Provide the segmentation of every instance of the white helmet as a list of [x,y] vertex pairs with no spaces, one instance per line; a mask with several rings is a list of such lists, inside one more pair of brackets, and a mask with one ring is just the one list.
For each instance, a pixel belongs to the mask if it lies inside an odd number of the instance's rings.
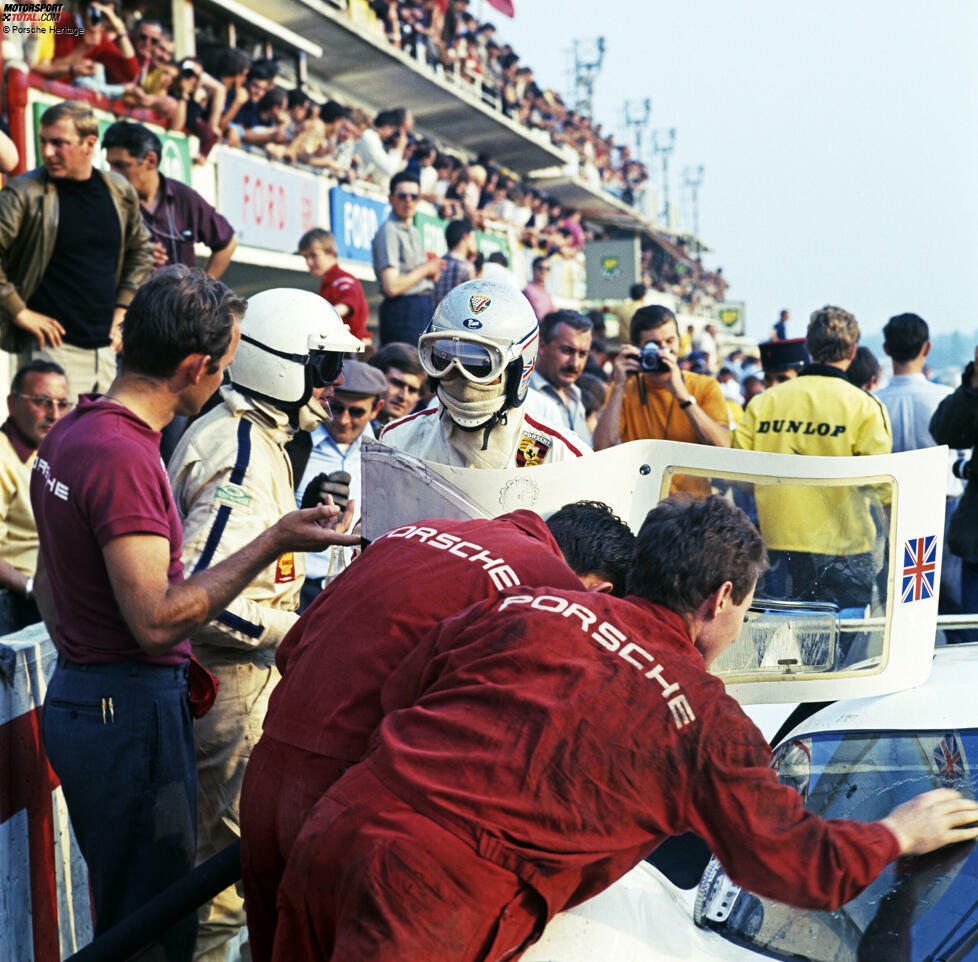
[[[344,353],[363,351],[363,343],[351,333],[332,306],[318,294],[297,289],[279,288],[258,293],[248,299],[246,312],[242,322],[240,342],[229,372],[231,382],[238,391],[289,412],[296,424],[301,409],[310,403],[313,388],[332,383],[340,375]],[[316,404],[322,414],[328,417],[328,412]]]
[[488,384],[504,374],[506,403],[504,408],[521,406],[526,396],[530,377],[535,366],[539,341],[539,329],[534,311],[525,296],[512,285],[491,279],[476,279],[456,286],[440,302],[428,327],[418,340],[421,365],[429,376],[440,379],[454,366],[468,381],[478,384]]

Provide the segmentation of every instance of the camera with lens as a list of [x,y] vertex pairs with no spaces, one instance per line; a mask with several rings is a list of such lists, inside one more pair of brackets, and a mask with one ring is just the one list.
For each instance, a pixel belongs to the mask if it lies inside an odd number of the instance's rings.
[[648,342],[641,350],[638,357],[638,361],[643,372],[652,373],[661,373],[669,370],[668,366],[661,356],[659,348],[654,342]]
[[191,66],[185,66],[180,69],[179,75],[181,79],[197,78],[199,76]]
[[88,18],[90,24],[94,26],[101,24],[103,17],[103,12],[94,6],[89,5],[86,11]]
[[971,476],[970,463],[971,458],[963,457],[955,460],[952,464],[952,471],[953,475],[963,481],[969,481]]

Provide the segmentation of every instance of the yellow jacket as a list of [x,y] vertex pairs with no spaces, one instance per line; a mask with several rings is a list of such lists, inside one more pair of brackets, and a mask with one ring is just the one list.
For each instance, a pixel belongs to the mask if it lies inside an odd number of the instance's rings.
[[[733,447],[775,453],[844,457],[891,453],[892,435],[886,408],[878,399],[851,384],[838,368],[815,363],[797,378],[766,390],[752,399],[733,433]],[[878,489],[824,483],[812,485],[760,485],[754,490],[761,532],[769,548],[845,556],[870,551],[876,541],[876,530],[868,508]]]

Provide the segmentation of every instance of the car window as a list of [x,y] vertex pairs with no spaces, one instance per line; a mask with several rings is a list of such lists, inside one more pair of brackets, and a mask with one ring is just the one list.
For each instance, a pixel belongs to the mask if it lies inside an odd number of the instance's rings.
[[[714,861],[705,875],[697,897],[697,923],[714,928],[726,938],[777,958],[815,962],[978,962],[978,850],[973,842],[892,864],[861,895],[833,913],[798,909],[735,889]],[[846,733],[820,734],[794,739],[780,746],[773,761],[781,780],[801,793],[807,809],[822,817],[873,821],[886,815],[893,807],[926,790],[948,786],[973,797],[978,786],[978,772],[972,773],[970,759],[978,759],[978,730],[934,731],[910,733]]]

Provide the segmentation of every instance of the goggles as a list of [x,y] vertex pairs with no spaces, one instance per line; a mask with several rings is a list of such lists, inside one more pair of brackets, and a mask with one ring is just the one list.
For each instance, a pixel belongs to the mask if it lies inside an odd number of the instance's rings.
[[[305,354],[296,354],[280,351],[242,333],[241,339],[275,356],[301,364],[308,367],[313,388],[329,386],[337,379],[342,371],[344,358],[344,352],[318,349],[311,343],[309,352]],[[310,337],[310,342],[320,342],[323,338],[314,335]]]
[[418,349],[421,366],[430,377],[444,378],[453,366],[469,381],[480,384],[489,384],[501,376],[509,363],[509,359],[498,345],[486,340],[465,338],[449,335],[445,332],[431,332],[420,336]]

